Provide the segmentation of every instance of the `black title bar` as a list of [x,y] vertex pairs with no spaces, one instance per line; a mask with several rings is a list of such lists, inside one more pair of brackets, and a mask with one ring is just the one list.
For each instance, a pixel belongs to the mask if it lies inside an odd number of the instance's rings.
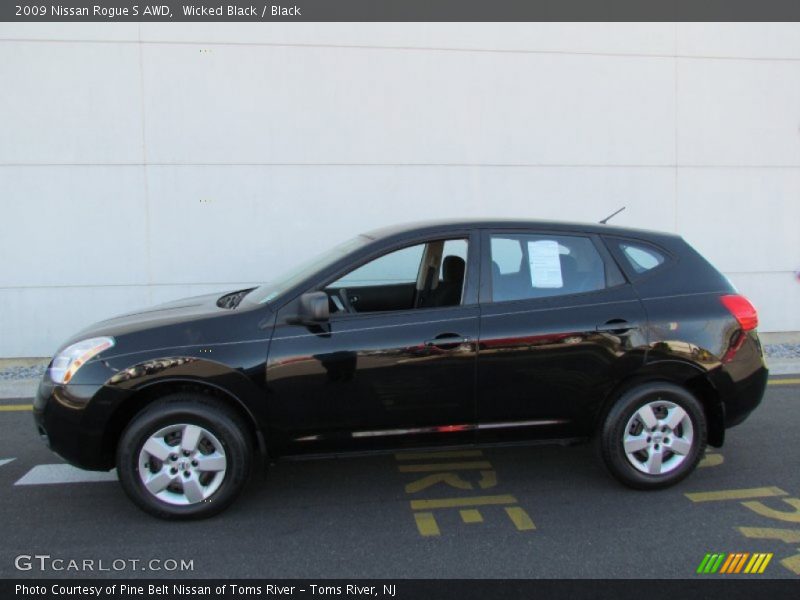
[[320,22],[426,22],[599,21],[800,21],[800,1],[796,0],[309,0],[279,1],[156,0],[149,3],[138,0],[63,0],[54,2],[29,0],[1,0],[0,5],[0,21],[53,22],[101,22],[108,21],[149,22],[226,22],[293,21]]
[[190,599],[195,600],[281,598],[288,600],[425,600],[488,600],[496,598],[511,600],[610,598],[617,600],[659,600],[663,599],[704,600],[710,597],[723,597],[727,600],[766,598],[773,600],[797,599],[800,586],[796,579],[773,580],[760,578],[699,576],[688,580],[663,580],[653,579],[631,580],[385,580],[252,580],[170,579],[164,580],[96,579],[78,578],[74,579],[0,580],[0,595],[4,600],[30,598],[62,600],[80,598],[170,600]]

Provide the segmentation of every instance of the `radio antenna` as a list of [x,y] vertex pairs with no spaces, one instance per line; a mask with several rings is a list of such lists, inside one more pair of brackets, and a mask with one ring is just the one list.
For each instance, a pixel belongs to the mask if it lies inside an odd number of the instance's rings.
[[607,224],[608,221],[615,216],[627,208],[624,206],[619,209],[599,222],[601,224]]

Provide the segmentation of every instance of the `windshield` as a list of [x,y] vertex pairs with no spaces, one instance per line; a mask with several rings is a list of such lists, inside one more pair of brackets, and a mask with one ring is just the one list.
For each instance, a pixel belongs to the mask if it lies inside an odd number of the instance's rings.
[[360,235],[325,251],[321,254],[290,269],[272,281],[258,287],[245,297],[246,302],[265,303],[269,302],[316,272],[324,269],[346,255],[372,241],[368,236]]

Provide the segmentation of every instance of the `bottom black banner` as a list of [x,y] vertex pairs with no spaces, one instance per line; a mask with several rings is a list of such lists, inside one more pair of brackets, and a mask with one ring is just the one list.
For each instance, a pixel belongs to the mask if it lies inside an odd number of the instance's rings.
[[208,600],[220,598],[293,598],[307,600],[314,598],[345,598],[349,600],[375,598],[383,600],[456,599],[474,599],[499,598],[506,599],[561,598],[601,598],[658,600],[662,598],[672,600],[706,599],[714,595],[724,595],[725,599],[768,597],[772,599],[800,598],[800,580],[741,579],[733,577],[728,579],[666,580],[641,579],[637,580],[316,580],[122,580],[0,580],[0,598],[37,598],[164,599],[191,598],[195,600]]

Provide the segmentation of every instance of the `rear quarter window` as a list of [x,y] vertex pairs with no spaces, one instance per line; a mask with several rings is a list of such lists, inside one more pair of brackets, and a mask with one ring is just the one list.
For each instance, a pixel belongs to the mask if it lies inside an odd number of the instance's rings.
[[632,274],[637,276],[646,274],[656,269],[668,261],[668,255],[662,250],[647,243],[634,240],[627,240],[613,239],[608,241],[613,246],[618,258],[622,260],[626,269]]

